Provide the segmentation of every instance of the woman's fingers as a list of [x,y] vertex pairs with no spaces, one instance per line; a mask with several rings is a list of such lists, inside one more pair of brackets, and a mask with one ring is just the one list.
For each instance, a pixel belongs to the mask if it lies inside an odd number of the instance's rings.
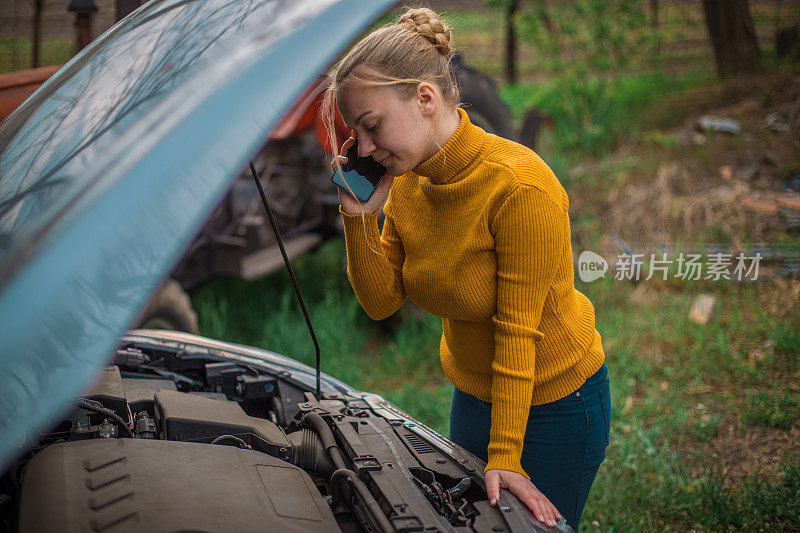
[[529,506],[532,510],[535,509],[534,513],[541,522],[549,526],[555,526],[557,521],[560,519],[560,515],[554,505],[539,491],[531,483],[530,495],[528,501],[534,505],[529,504]]
[[[381,179],[370,198],[367,202],[362,202],[357,199],[346,191],[339,189],[338,193],[340,205],[345,212],[349,214],[355,214],[363,212],[374,213],[379,209],[388,196],[394,177],[387,173]],[[344,142],[341,148],[341,154],[337,156],[340,164],[346,164],[348,159],[344,154],[355,142],[355,132],[352,132],[351,136]],[[331,164],[335,169],[335,161]]]
[[561,520],[562,516],[558,511],[556,507],[548,500],[547,499],[547,503],[551,510],[551,511],[555,517],[556,520]]
[[361,202],[347,192],[339,188],[339,201],[342,208],[345,212],[352,215],[363,212],[368,213],[374,213],[379,209],[387,197],[389,193],[394,177],[388,174],[385,174],[370,198],[367,202]]
[[343,144],[340,151],[340,154],[344,154],[355,142],[355,137],[353,133],[351,133],[351,135]]
[[485,479],[487,494],[491,505],[495,506],[497,501],[499,498],[500,478],[496,470],[488,470],[485,475]]
[[554,526],[556,522],[555,514],[552,510],[546,497],[540,492],[529,482],[524,487],[517,487],[517,491],[512,490],[515,494],[522,499],[540,522],[549,526]]
[[525,504],[539,521],[548,526],[555,526],[561,515],[556,508],[543,493],[539,491],[531,481],[521,474],[516,472],[492,469],[487,471],[485,477],[487,496],[493,506],[499,498],[499,488],[507,488]]
[[[348,158],[344,155],[347,151],[355,142],[355,137],[353,132],[351,135],[348,139],[347,138],[341,147],[339,156],[338,154],[339,164],[347,164]],[[336,161],[335,160],[331,161],[331,168],[336,168]]]
[[535,489],[532,498],[536,503],[538,510],[537,517],[540,521],[549,526],[555,526],[558,518],[556,509],[542,493]]

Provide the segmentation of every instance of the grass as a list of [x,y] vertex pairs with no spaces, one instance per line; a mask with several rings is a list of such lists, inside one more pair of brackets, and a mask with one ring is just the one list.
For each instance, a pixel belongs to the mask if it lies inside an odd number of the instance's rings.
[[669,125],[664,123],[675,117],[659,117],[655,102],[710,81],[708,71],[684,73],[678,76],[669,76],[659,71],[651,71],[607,80],[594,77],[521,84],[503,87],[501,94],[510,107],[515,118],[520,120],[529,108],[534,107],[551,115],[556,125],[553,137],[553,153],[559,153],[571,159],[581,156],[606,154],[617,145],[638,136],[643,130],[655,122],[662,127]]
[[697,524],[708,530],[765,531],[795,530],[800,520],[800,462],[796,457],[793,461],[783,467],[778,480],[766,479],[756,473],[748,477],[742,484],[739,490],[732,490],[717,481],[724,477],[724,473],[711,472],[693,489],[695,517]]
[[[32,64],[32,41],[26,38],[10,37],[0,38],[0,73],[30,68]],[[39,66],[59,65],[67,62],[75,52],[75,43],[69,40],[59,39],[41,41],[39,56]]]
[[789,430],[800,418],[800,395],[794,394],[787,390],[781,391],[778,387],[770,391],[758,391],[747,395],[744,408],[742,413],[744,422],[753,425]]
[[776,322],[773,330],[771,340],[774,341],[776,350],[785,355],[796,364],[800,355],[800,329],[797,328],[796,325],[782,322]]
[[[585,529],[616,530],[620,529],[661,530],[671,525],[675,529],[734,527],[761,527],[769,522],[763,517],[774,516],[776,502],[787,502],[786,524],[797,528],[797,491],[784,495],[784,483],[794,488],[800,481],[797,469],[789,462],[780,474],[758,484],[750,481],[734,487],[727,485],[721,468],[691,473],[696,460],[709,461],[701,452],[705,442],[719,441],[722,425],[729,425],[739,434],[746,434],[749,422],[787,429],[800,425],[796,394],[739,394],[737,390],[768,387],[776,377],[753,366],[746,356],[750,343],[769,341],[769,332],[760,331],[763,324],[746,319],[746,314],[754,313],[754,293],[767,287],[739,286],[660,288],[644,306],[631,302],[635,287],[606,280],[580,287],[599,310],[596,327],[603,333],[608,365],[612,372],[613,425],[611,443],[583,518]],[[712,292],[724,303],[705,328],[689,322],[686,318],[695,292]],[[742,510],[734,520],[720,503],[722,497]],[[728,422],[731,412],[741,411],[746,426]],[[681,449],[693,450],[688,459],[681,457]],[[800,320],[793,318],[790,327],[800,327]],[[776,329],[782,333],[789,327],[788,322]],[[797,381],[796,370],[786,378]],[[737,465],[746,470],[750,465]]]

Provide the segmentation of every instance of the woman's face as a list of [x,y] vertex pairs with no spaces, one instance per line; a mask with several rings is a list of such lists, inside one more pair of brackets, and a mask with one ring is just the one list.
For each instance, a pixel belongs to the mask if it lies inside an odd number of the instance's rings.
[[387,167],[388,174],[398,176],[411,170],[434,154],[437,149],[430,139],[431,124],[438,99],[431,85],[427,83],[420,84],[416,94],[410,98],[403,98],[392,86],[379,86],[360,83],[356,83],[342,88],[338,98],[338,106],[347,126],[357,133],[359,155],[363,157],[370,156]]

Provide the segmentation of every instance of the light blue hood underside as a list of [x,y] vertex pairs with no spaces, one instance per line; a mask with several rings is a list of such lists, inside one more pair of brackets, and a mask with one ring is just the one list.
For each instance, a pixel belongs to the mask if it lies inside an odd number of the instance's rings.
[[129,327],[161,280],[166,276],[232,182],[266,140],[269,131],[307,85],[327,67],[358,34],[393,3],[389,0],[171,0],[149,2],[105,33],[60,70],[0,126],[0,444],[0,465],[6,465],[89,385],[98,368],[108,360],[121,334]]

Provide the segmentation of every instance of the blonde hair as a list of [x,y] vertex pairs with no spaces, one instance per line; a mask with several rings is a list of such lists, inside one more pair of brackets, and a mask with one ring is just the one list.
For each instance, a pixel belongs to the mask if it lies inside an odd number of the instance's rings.
[[338,97],[343,89],[352,83],[364,83],[368,85],[391,86],[404,98],[411,98],[416,92],[418,84],[425,81],[435,84],[440,90],[443,101],[454,108],[460,104],[460,91],[450,65],[452,49],[451,42],[452,33],[448,25],[433,10],[424,7],[408,8],[396,22],[374,30],[355,44],[351,49],[335,66],[331,75],[331,82],[325,92],[320,112],[326,128],[336,170],[341,174],[335,126],[335,116]]
[[359,41],[335,66],[331,75],[331,82],[325,92],[321,111],[336,165],[338,169],[337,142],[334,122],[338,96],[343,88],[353,82],[371,85],[393,86],[402,97],[409,98],[414,95],[418,84],[424,81],[433,83],[439,87],[443,101],[456,108],[460,102],[460,93],[456,80],[451,73],[450,62],[452,49],[450,28],[433,10],[423,7],[407,9],[395,23],[378,28]]

